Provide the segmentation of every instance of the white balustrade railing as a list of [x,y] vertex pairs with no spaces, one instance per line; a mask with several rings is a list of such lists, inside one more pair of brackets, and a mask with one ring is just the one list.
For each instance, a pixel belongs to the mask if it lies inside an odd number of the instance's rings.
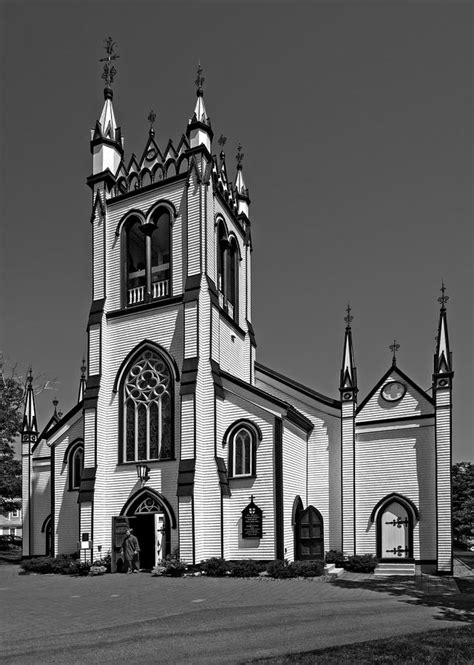
[[128,304],[133,305],[144,301],[145,297],[145,286],[138,286],[128,290]]
[[161,281],[152,283],[152,298],[155,299],[164,297],[168,296],[169,286],[169,280],[165,280]]

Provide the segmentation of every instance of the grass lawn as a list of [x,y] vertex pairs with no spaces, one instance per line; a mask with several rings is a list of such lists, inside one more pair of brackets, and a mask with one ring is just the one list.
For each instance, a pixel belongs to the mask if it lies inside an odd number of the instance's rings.
[[273,658],[267,658],[250,661],[253,665],[257,664],[268,665],[284,665],[295,663],[304,665],[353,664],[375,663],[384,665],[427,664],[439,665],[470,664],[474,663],[474,624],[468,626],[418,633],[398,637],[346,645]]

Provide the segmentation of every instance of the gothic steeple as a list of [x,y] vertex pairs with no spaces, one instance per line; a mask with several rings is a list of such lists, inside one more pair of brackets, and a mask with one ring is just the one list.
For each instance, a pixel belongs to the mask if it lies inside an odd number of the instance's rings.
[[86,372],[87,368],[85,364],[85,358],[83,358],[81,368],[81,375],[79,387],[78,398],[78,403],[82,401],[84,398],[84,396],[86,388]]
[[27,378],[25,396],[25,405],[22,429],[22,443],[31,443],[36,441],[38,433],[36,410],[33,386],[33,377],[31,367]]
[[248,218],[249,212],[249,202],[250,204],[249,194],[243,178],[243,169],[242,162],[244,155],[240,142],[238,145],[236,158],[237,162],[237,173],[235,183],[235,188],[237,196],[239,214],[244,213]]
[[91,151],[93,155],[93,175],[104,172],[108,169],[114,177],[123,157],[123,143],[120,129],[117,124],[112,102],[113,96],[112,83],[117,71],[112,62],[120,57],[115,52],[115,43],[110,36],[105,43],[106,57],[101,60],[104,64],[102,77],[105,81],[104,96],[104,104],[100,118],[96,123],[95,129],[91,131]]
[[348,303],[347,310],[347,314],[344,320],[346,323],[343,358],[343,362],[340,377],[340,390],[344,400],[350,400],[355,398],[358,391],[357,384],[357,374],[355,365],[352,339],[351,322],[353,318],[350,305]]
[[447,321],[446,303],[450,297],[445,295],[446,288],[443,281],[441,289],[442,294],[437,300],[441,304],[438,328],[438,332],[436,340],[436,351],[434,357],[434,380],[441,375],[453,376],[452,361],[452,356],[449,345]]
[[211,149],[211,144],[213,137],[210,120],[205,108],[203,94],[203,84],[205,80],[202,74],[202,69],[199,64],[197,71],[197,77],[195,81],[197,99],[194,111],[193,117],[189,120],[186,134],[189,140],[190,147],[193,148],[204,145],[210,153]]

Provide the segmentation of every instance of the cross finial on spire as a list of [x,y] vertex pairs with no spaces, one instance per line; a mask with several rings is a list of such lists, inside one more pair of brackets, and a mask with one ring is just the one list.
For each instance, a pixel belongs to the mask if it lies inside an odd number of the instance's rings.
[[100,62],[104,62],[102,78],[105,80],[106,85],[106,89],[111,89],[111,85],[117,72],[115,66],[111,63],[120,57],[120,56],[115,53],[116,42],[109,36],[105,41],[105,45],[106,57],[101,59],[100,58]]
[[396,365],[396,354],[400,347],[400,344],[397,343],[396,339],[394,339],[393,344],[390,345],[389,348],[392,352],[392,365]]
[[227,138],[222,134],[221,134],[218,140],[218,144],[220,145],[222,151],[224,148],[225,144],[227,140]]
[[244,155],[244,153],[242,151],[242,147],[240,143],[239,143],[237,147],[237,152],[236,157],[237,163],[237,167],[239,170],[242,169],[242,162]]
[[203,70],[199,62],[197,70],[197,76],[195,80],[195,84],[197,88],[197,96],[203,96],[203,89],[202,87],[205,81],[205,79],[202,75]]
[[154,124],[156,120],[156,113],[152,110],[151,109],[148,115],[148,120],[150,124],[150,126],[149,135],[153,137],[155,133],[154,126]]
[[351,311],[350,303],[348,303],[346,311],[347,311],[347,315],[344,317],[344,321],[345,321],[347,325],[345,326],[350,329],[350,325],[354,317],[351,314],[352,309]]
[[446,288],[443,279],[442,284],[440,290],[442,294],[439,298],[438,296],[438,301],[441,305],[442,310],[446,309],[445,306],[446,302],[449,300],[449,296],[445,295]]
[[87,368],[85,362],[85,357],[83,356],[81,368],[81,373],[82,377],[85,377],[86,372]]
[[59,403],[59,402],[56,396],[52,401],[54,408],[54,413],[53,415],[57,417],[58,416],[57,407]]

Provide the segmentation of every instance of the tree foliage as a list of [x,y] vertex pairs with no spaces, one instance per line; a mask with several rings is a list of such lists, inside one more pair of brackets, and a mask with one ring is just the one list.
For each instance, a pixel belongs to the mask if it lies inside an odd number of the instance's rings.
[[22,423],[24,388],[22,380],[13,372],[8,377],[1,370],[0,375],[0,507],[6,511],[19,508],[21,504],[21,462],[15,458],[14,441],[20,432]]
[[452,470],[452,521],[454,534],[459,540],[469,536],[474,536],[474,464],[469,462],[460,462],[453,465]]

